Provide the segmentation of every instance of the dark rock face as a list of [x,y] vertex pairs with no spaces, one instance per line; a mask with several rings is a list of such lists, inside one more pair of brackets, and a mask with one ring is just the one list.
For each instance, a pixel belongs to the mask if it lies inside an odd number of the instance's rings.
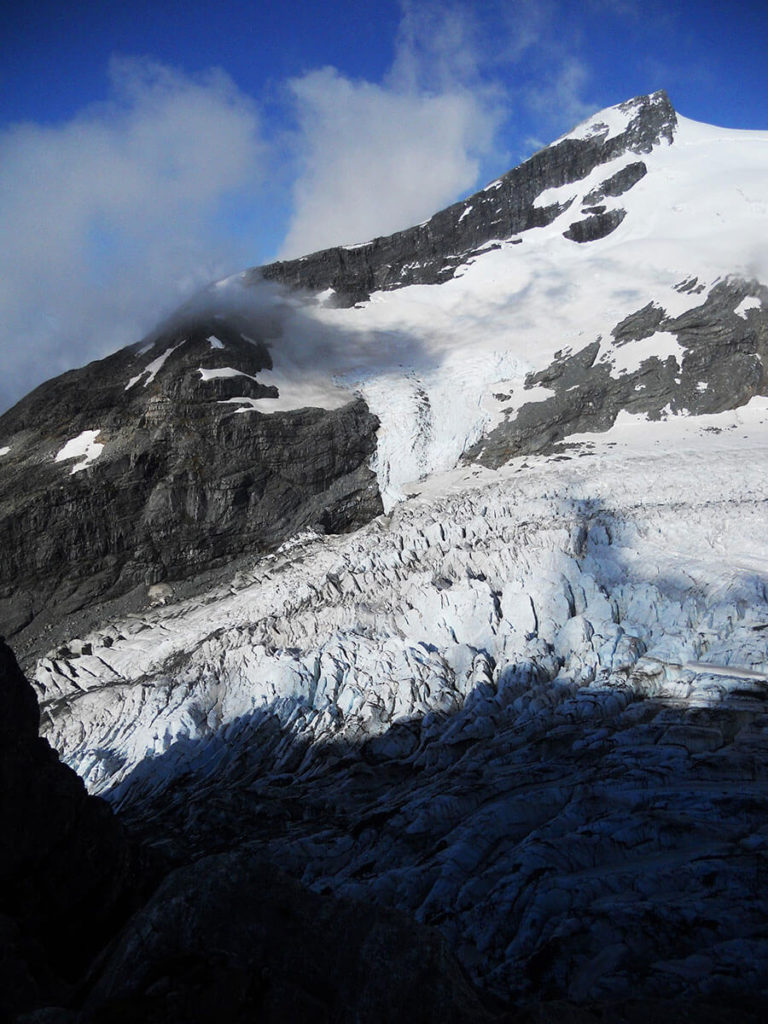
[[[147,583],[193,577],[241,554],[265,551],[304,527],[333,532],[355,528],[382,511],[377,483],[366,462],[374,450],[377,422],[360,399],[334,411],[312,408],[268,415],[247,407],[247,399],[277,395],[255,377],[272,363],[265,344],[251,341],[247,326],[203,319],[163,332],[143,354],[137,345],[42,385],[0,419],[0,435],[11,450],[0,463],[0,625],[7,634],[38,633],[47,624],[103,598],[138,589],[143,602]],[[87,467],[73,473],[81,459],[55,460],[65,443],[89,430],[104,449]],[[212,373],[228,368],[230,376],[202,376],[201,367]],[[213,348],[208,336],[222,340]]]
[[39,712],[34,692],[23,676],[9,647],[0,639],[0,891],[0,1021],[47,1001],[66,997],[94,956],[136,905],[151,876],[149,870],[106,803],[88,795],[80,778],[61,762],[45,740],[37,738]]
[[585,203],[590,204],[598,203],[607,196],[617,197],[625,193],[647,174],[647,168],[644,162],[640,161],[627,165],[585,196]]
[[623,220],[626,215],[625,210],[616,210],[608,211],[596,210],[583,220],[572,223],[567,231],[563,233],[565,238],[581,243],[592,241],[605,237],[613,231]]
[[[554,390],[555,396],[525,405],[465,454],[465,458],[496,467],[514,456],[547,451],[570,434],[609,430],[621,409],[656,420],[667,413],[702,415],[739,407],[755,396],[768,393],[768,289],[758,283],[731,279],[715,284],[702,304],[676,317],[669,317],[664,309],[651,303],[626,317],[612,330],[612,347],[607,354],[620,353],[623,346],[652,337],[657,332],[668,332],[676,337],[683,353],[661,360],[656,355],[642,360],[636,370],[617,374],[611,360],[601,357],[601,338],[575,353],[565,352],[546,369],[527,378],[526,389],[541,385]],[[746,297],[760,298],[762,304],[739,314],[735,311]],[[677,286],[681,292],[698,293],[696,282],[686,281]]]
[[[275,263],[251,272],[253,276],[313,290],[335,289],[340,305],[352,305],[367,298],[373,291],[391,289],[413,284],[434,284],[450,279],[458,267],[492,239],[508,239],[525,230],[550,224],[565,208],[557,203],[540,209],[533,204],[542,191],[583,179],[596,168],[627,152],[647,154],[658,144],[672,141],[678,119],[664,91],[627,101],[621,108],[632,115],[624,132],[607,139],[608,128],[586,139],[567,138],[542,150],[476,194],[439,212],[424,224],[361,245],[328,249],[293,261]],[[647,171],[640,160],[615,173],[594,190],[595,197],[618,196],[633,186]],[[614,229],[618,222],[602,221],[603,235]]]

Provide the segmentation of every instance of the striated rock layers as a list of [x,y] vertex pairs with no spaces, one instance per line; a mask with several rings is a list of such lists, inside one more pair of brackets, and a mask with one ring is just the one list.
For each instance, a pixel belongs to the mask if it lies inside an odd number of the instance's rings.
[[0,465],[0,628],[7,634],[39,635],[45,626],[98,600],[136,591],[134,606],[146,604],[146,585],[198,575],[244,552],[259,553],[304,528],[333,532],[354,528],[382,511],[376,480],[365,462],[374,450],[377,421],[360,399],[334,410],[307,408],[267,415],[227,399],[240,395],[243,402],[278,393],[255,376],[272,365],[266,345],[242,334],[247,328],[199,316],[177,321],[143,349],[136,345],[40,386],[0,419],[0,433],[10,446]]

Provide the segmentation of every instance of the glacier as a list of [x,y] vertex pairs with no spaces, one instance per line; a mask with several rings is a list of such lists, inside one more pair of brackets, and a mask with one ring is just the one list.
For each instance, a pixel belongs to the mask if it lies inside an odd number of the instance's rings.
[[[768,385],[764,361],[768,356],[768,132],[731,131],[688,121],[656,93],[596,115],[552,145],[603,156],[569,181],[533,191],[522,228],[442,253],[437,232],[481,231],[483,218],[506,217],[507,175],[410,232],[235,275],[211,287],[218,309],[187,343],[161,332],[150,347],[123,352],[109,369],[134,418],[162,424],[158,438],[168,444],[167,415],[185,416],[198,387],[210,384],[211,432],[259,430],[269,420],[274,438],[311,428],[304,405],[341,415],[354,402],[376,442],[356,455],[354,489],[340,490],[350,471],[320,483],[342,510],[327,530],[316,510],[228,561],[201,561],[208,536],[199,535],[185,578],[152,576],[120,598],[38,627],[27,670],[40,702],[43,736],[151,849],[181,866],[245,854],[278,866],[313,891],[398,911],[439,931],[479,991],[517,1008],[548,1000],[606,1008],[637,1000],[737,1006],[746,994],[768,999],[768,898],[764,884],[768,837]],[[78,435],[100,451],[76,467],[78,488],[139,464],[123,425],[78,421]],[[276,281],[279,310],[275,332],[209,326]],[[28,445],[38,463],[54,457],[25,424],[0,454]],[[177,510],[187,529],[205,498],[188,491]],[[329,431],[318,444],[334,454],[339,434]],[[272,368],[252,353],[264,341]],[[367,494],[365,515],[347,514]],[[269,518],[280,520],[280,493]]]
[[766,687],[768,683],[766,399],[734,412],[649,423],[627,416],[606,434],[580,436],[563,455],[520,458],[496,472],[471,468],[427,479],[388,515],[347,537],[303,536],[234,577],[228,587],[119,622],[38,664],[34,680],[41,696],[47,737],[90,785],[158,843],[194,855],[229,844],[258,850],[313,888],[399,907],[449,935],[465,968],[485,989],[524,1000],[544,984],[574,1000],[737,992],[768,969],[763,878],[768,808]]

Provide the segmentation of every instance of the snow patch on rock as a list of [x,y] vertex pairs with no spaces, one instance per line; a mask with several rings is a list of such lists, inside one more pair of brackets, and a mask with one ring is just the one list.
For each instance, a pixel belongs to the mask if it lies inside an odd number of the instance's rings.
[[257,381],[256,377],[241,370],[230,367],[214,368],[211,369],[202,367],[197,369],[201,376],[202,381],[207,381],[215,379],[239,377],[246,377],[252,380]]
[[664,363],[670,356],[675,359],[679,369],[682,365],[685,350],[679,343],[676,335],[665,331],[657,331],[650,337],[621,344],[603,342],[600,361],[612,363],[612,367],[617,375],[636,372],[647,359],[655,357]]
[[60,462],[75,459],[83,460],[71,468],[72,475],[86,468],[100,456],[105,446],[104,442],[97,442],[96,438],[100,435],[100,430],[86,430],[76,437],[67,442],[55,457],[55,462]]
[[760,309],[762,305],[761,300],[755,296],[746,296],[739,304],[734,311],[736,315],[741,317],[746,320],[747,318],[746,314],[752,309]]

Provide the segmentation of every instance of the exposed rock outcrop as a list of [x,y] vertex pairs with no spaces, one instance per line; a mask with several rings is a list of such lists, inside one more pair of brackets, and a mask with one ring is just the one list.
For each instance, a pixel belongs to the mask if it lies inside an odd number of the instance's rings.
[[[564,351],[548,368],[527,377],[526,390],[542,386],[554,392],[550,398],[519,404],[517,410],[466,453],[464,459],[498,467],[513,456],[548,451],[570,434],[608,430],[621,410],[656,420],[671,413],[701,415],[735,408],[768,391],[768,289],[758,282],[732,278],[715,284],[700,304],[677,317],[669,316],[663,308],[651,303],[630,314],[614,327],[611,339],[598,338],[577,352]],[[665,358],[648,354],[632,345],[665,333],[675,349]],[[697,291],[694,281],[679,284],[680,291]]]
[[[545,148],[474,195],[439,212],[423,224],[359,245],[330,248],[296,260],[275,263],[251,272],[252,276],[312,290],[334,289],[339,305],[352,305],[369,297],[372,292],[417,284],[435,284],[450,279],[458,267],[493,239],[508,239],[531,228],[549,225],[565,207],[556,202],[540,207],[534,202],[546,190],[584,179],[591,171],[625,153],[648,154],[655,146],[672,141],[678,119],[666,93],[660,91],[648,96],[640,96],[619,106],[628,118],[625,130],[611,136],[607,127],[586,138],[567,137]],[[609,176],[595,191],[594,196],[618,196],[633,186],[647,171],[640,160]],[[622,218],[601,221],[603,235],[614,229]]]
[[354,395],[345,407],[330,410],[309,408],[273,413],[248,407],[250,399],[278,394],[275,388],[259,383],[256,374],[272,365],[266,345],[252,341],[246,326],[199,318],[162,332],[144,352],[137,345],[42,385],[0,419],[0,433],[12,448],[0,464],[0,626],[8,635],[38,636],[44,627],[99,600],[134,591],[133,610],[145,605],[147,584],[197,576],[243,553],[258,554],[304,528],[333,532],[354,528],[382,511],[376,480],[366,463],[375,448],[376,419]]

